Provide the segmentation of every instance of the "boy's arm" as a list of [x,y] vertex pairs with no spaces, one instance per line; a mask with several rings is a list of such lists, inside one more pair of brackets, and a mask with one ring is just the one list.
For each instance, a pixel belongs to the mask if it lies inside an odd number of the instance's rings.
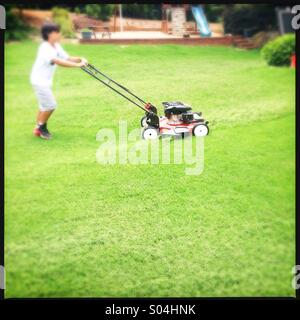
[[86,62],[81,60],[81,59],[77,62],[71,60],[70,58],[67,60],[56,58],[52,60],[52,62],[60,66],[67,67],[82,67],[86,65],[87,64]]
[[88,63],[88,61],[84,58],[83,57],[71,56],[64,50],[60,44],[57,44],[58,55],[58,59],[59,58],[66,61],[66,60],[72,62],[78,63],[82,63],[84,62],[86,66]]
[[79,57],[69,56],[67,60],[69,60],[69,61],[78,63],[82,62],[86,62],[86,64],[88,63],[86,59],[82,57]]

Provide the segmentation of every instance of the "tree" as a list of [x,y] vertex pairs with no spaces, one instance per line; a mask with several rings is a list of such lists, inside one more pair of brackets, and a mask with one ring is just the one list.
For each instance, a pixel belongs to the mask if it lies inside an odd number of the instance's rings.
[[213,22],[221,22],[224,10],[225,10],[226,5],[218,4],[206,4],[204,10],[205,8],[205,13],[207,17],[208,21]]
[[233,4],[235,5],[226,6],[223,17],[224,21],[224,28],[226,33],[230,33],[235,34],[244,35],[247,30],[252,34],[259,31],[263,31],[273,29],[276,27],[276,18],[275,9],[274,5],[262,4]]
[[85,6],[85,13],[89,16],[95,18],[100,19],[104,21],[108,21],[112,15],[113,13],[113,11],[114,5],[109,4],[105,4],[99,5],[101,4],[89,4]]
[[16,40],[22,40],[28,37],[28,33],[32,30],[31,29],[23,20],[21,15],[20,14],[20,8],[15,5],[5,5],[6,13],[6,26],[5,37],[5,41]]
[[136,4],[123,4],[122,7],[123,15],[124,17],[133,18],[150,19],[159,20],[162,18],[162,11],[161,4],[140,4],[134,3]]

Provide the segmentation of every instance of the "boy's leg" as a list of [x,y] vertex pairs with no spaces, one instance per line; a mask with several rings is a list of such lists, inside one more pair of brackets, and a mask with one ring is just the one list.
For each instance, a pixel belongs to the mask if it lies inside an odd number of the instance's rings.
[[40,109],[37,115],[36,122],[37,120],[37,126],[34,130],[35,135],[46,139],[50,139],[52,136],[50,132],[48,131],[47,126],[47,122],[51,115],[55,109],[57,104],[53,94],[51,88],[47,87],[34,86],[35,91],[39,102],[39,105]]
[[37,117],[37,125],[39,125],[47,123],[47,122],[54,110],[53,108],[52,110],[48,111],[41,111],[39,110]]

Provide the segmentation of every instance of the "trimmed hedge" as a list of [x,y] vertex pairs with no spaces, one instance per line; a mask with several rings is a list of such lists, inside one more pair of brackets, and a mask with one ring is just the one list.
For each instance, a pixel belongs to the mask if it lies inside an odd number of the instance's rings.
[[269,42],[263,47],[262,51],[261,51],[263,56],[266,60],[269,65],[278,66],[283,66],[290,65],[290,63],[291,55],[295,53],[295,34],[288,34],[279,37]]

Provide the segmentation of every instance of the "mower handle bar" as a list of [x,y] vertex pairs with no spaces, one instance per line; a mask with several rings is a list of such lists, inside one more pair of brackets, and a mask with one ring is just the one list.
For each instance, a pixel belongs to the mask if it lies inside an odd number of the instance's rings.
[[100,74],[106,78],[111,82],[112,82],[136,98],[143,103],[146,104],[146,102],[142,99],[134,94],[127,88],[114,80],[108,76],[92,65],[88,64],[88,67],[92,68],[94,71]]
[[[112,79],[108,76],[92,65],[90,63],[86,66],[81,67],[82,70],[89,74],[96,79],[126,99],[137,106],[138,107],[148,113],[152,113],[152,111],[147,109],[146,108],[146,107],[141,105],[115,88],[109,84],[111,82],[138,100],[145,105],[147,105],[147,103],[142,99],[131,92],[130,90],[119,83]],[[100,79],[100,75],[109,80],[107,84],[103,79]]]

